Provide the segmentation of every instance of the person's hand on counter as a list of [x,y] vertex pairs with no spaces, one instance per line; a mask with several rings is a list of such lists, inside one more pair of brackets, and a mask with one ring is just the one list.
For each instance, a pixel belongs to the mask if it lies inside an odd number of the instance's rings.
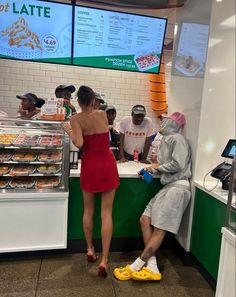
[[139,178],[144,179],[143,174],[143,170],[147,171],[146,170],[144,167],[142,170],[141,168],[141,170],[137,172]]
[[142,163],[146,164],[150,164],[150,163],[147,159],[143,158],[139,161]]
[[148,170],[144,170],[146,169],[145,168],[141,169],[138,173],[138,176],[142,178],[145,182],[150,183],[152,181],[153,177],[153,173]]
[[157,163],[152,163],[151,166],[146,167],[143,169],[153,174],[154,172],[155,174],[160,165]]
[[159,168],[160,164],[158,163],[151,163],[151,167],[155,169],[156,170]]
[[125,158],[123,157],[121,158],[120,158],[119,162],[122,163],[127,162],[129,161]]

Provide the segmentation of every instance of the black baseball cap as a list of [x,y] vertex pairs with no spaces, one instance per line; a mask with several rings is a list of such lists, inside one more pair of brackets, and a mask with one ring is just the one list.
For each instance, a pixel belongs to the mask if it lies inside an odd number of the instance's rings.
[[137,105],[133,106],[132,110],[132,114],[138,115],[136,114],[141,114],[145,116],[146,114],[146,110],[144,106],[142,105]]
[[31,93],[27,93],[27,94],[21,96],[19,95],[15,96],[19,99],[25,99],[33,101],[33,102],[37,108],[41,108],[45,103],[45,100],[41,98],[38,98],[35,94]]
[[116,109],[115,106],[111,105],[108,105],[105,110],[106,112],[110,110],[114,110],[116,113]]
[[73,85],[60,85],[56,87],[55,92],[61,91],[64,90],[68,90],[72,93],[75,92],[76,89],[75,88]]
[[96,92],[95,93],[95,100],[101,101],[99,102],[102,104],[106,103],[105,102],[102,98],[100,94]]

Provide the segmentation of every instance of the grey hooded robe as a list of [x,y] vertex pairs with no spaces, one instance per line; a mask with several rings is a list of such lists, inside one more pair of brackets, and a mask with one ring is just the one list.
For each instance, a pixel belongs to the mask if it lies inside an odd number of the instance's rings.
[[151,218],[151,223],[154,227],[177,234],[183,214],[190,200],[191,194],[190,190],[189,179],[191,176],[191,152],[189,144],[182,134],[180,134],[180,129],[177,123],[167,117],[163,121],[162,128],[160,132],[163,136],[157,153],[157,160],[160,165],[156,174],[160,174],[160,180],[163,185],[165,185],[152,199],[147,206],[143,214]]

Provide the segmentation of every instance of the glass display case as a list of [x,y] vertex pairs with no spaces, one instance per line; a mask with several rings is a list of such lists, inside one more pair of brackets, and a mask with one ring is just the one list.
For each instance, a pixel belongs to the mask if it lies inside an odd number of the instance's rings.
[[16,191],[21,192],[28,191],[68,191],[69,161],[69,138],[64,132],[60,122],[22,120],[14,119],[5,119],[0,121],[0,192],[9,192]]
[[12,119],[0,119],[0,232],[1,236],[0,245],[0,253],[26,251],[57,249],[67,248],[67,223],[68,207],[69,151],[69,137],[64,132],[61,122]]

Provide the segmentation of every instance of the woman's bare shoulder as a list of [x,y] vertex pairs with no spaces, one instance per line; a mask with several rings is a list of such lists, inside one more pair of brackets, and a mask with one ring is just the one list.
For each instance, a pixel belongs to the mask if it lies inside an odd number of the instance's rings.
[[70,120],[75,120],[79,118],[80,118],[80,113],[76,114],[75,114],[71,116]]
[[102,116],[106,118],[107,118],[107,115],[105,111],[101,110],[97,110],[97,113]]
[[93,113],[100,114],[106,114],[106,112],[102,110],[98,109],[94,110],[93,109]]
[[72,120],[72,118],[77,119],[83,118],[85,115],[85,113],[84,112],[80,112],[78,113],[73,115],[71,118]]

